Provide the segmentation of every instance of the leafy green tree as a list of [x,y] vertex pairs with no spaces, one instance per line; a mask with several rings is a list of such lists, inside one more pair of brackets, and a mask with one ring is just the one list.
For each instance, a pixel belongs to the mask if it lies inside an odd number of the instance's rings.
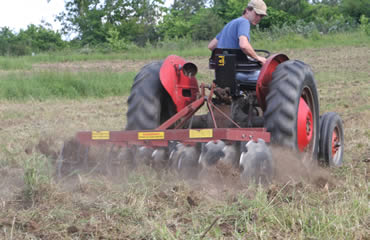
[[336,6],[340,4],[341,2],[341,0],[312,0],[312,3],[315,4],[320,4],[332,6]]
[[149,39],[156,39],[155,27],[156,22],[161,13],[161,7],[163,4],[163,0],[107,0],[103,1],[99,0],[67,0],[65,3],[65,10],[57,16],[57,20],[61,22],[64,35],[73,32],[78,34],[77,38],[81,40],[82,44],[97,44],[107,42],[110,36],[109,31],[119,31],[119,37],[143,44]]
[[60,33],[54,31],[44,26],[31,24],[32,25],[28,25],[26,30],[21,29],[19,33],[13,33],[8,27],[4,27],[0,29],[0,55],[27,55],[33,52],[51,51],[61,49],[66,46],[66,42],[63,41]]
[[191,20],[190,22],[191,26],[191,33],[192,39],[197,40],[209,40],[215,37],[217,33],[221,30],[224,25],[223,21],[212,9],[206,8],[201,8],[197,13]]
[[186,19],[189,19],[197,13],[201,8],[205,8],[205,6],[207,2],[207,0],[174,0],[174,2],[171,7],[171,10],[176,12],[181,15]]
[[339,10],[339,5],[332,5],[324,4],[320,3],[320,4],[313,5],[311,13],[313,19],[316,18],[322,18],[328,20],[337,15],[340,15],[341,13],[340,8]]
[[228,0],[226,6],[227,11],[225,12],[225,16],[228,22],[235,18],[240,17],[247,6],[249,0],[241,0],[243,1],[235,0]]
[[369,18],[368,18],[363,15],[360,18],[360,24],[361,22],[360,29],[364,32],[369,36],[370,36],[370,25]]
[[359,22],[360,22],[360,18],[362,14],[363,15],[369,18],[370,16],[370,1],[368,0],[342,0],[341,7],[342,10],[344,14],[354,18],[355,19]]
[[[296,16],[285,11],[285,10],[290,8],[288,7],[283,7],[288,4],[290,0],[266,0],[268,16],[264,17],[264,19],[260,22],[259,27],[263,29],[268,28],[271,26],[281,26],[284,24],[288,24],[288,25],[292,24],[296,22],[297,18]],[[240,17],[247,6],[250,0],[213,0],[213,10],[224,20],[224,24],[230,21],[235,18]],[[303,2],[306,0],[302,0]]]
[[294,24],[297,20],[297,17],[287,13],[284,11],[275,9],[271,7],[270,6],[267,10],[267,16],[263,18],[261,22],[259,23],[259,27],[262,29],[266,29],[272,27],[272,26],[279,27],[283,26],[284,25],[290,25]]
[[224,19],[224,23],[228,22],[227,21],[226,13],[228,12],[228,0],[212,0],[211,2],[211,6],[214,12],[222,19]]
[[11,46],[12,44],[15,40],[15,34],[7,27],[4,27],[0,28],[0,55],[10,55],[11,53]]
[[81,40],[84,45],[90,43],[94,44],[106,41],[104,40],[108,30],[104,28],[102,20],[104,16],[104,10],[101,5],[99,0],[66,0],[65,3],[65,10],[58,15],[56,19],[61,22],[63,34],[68,35],[72,33],[77,33],[77,38]]
[[115,28],[120,32],[120,36],[136,43],[142,46],[148,41],[154,41],[158,38],[158,34],[156,30],[157,21],[161,15],[164,8],[163,6],[164,2],[161,0],[138,0],[134,1],[126,0],[106,0],[105,8],[107,23],[111,27]]
[[171,7],[167,10],[167,14],[163,16],[163,17],[158,26],[158,30],[161,36],[169,38],[182,37],[190,36],[192,33],[192,27],[197,24],[196,22],[200,21],[199,24],[203,24],[201,20],[202,16],[197,16],[198,12],[205,7],[207,0],[175,0]]
[[294,16],[298,16],[303,17],[305,11],[309,6],[309,2],[308,4],[307,0],[265,0],[266,5],[269,7],[271,7],[277,10],[281,10],[285,12]]
[[[218,15],[224,19],[224,23],[228,22],[235,18],[240,17],[247,6],[250,0],[213,0],[214,5],[213,9],[217,14],[222,13],[222,15]],[[267,10],[268,16],[264,17],[263,20],[259,23],[259,27],[263,29],[268,28],[272,26],[281,26],[285,24],[289,25],[295,23],[297,19],[297,17],[284,11],[274,7],[274,3],[277,7],[280,4],[280,0],[279,2],[275,0],[269,0],[273,3],[271,7],[268,2],[267,6],[268,6]]]
[[20,30],[20,31],[17,37],[17,40],[23,43],[29,47],[34,52],[40,52],[44,51],[57,50],[65,47],[66,43],[61,39],[61,34],[45,27],[41,25],[37,26],[33,24],[28,25],[26,30]]
[[187,21],[183,18],[178,15],[177,11],[172,11],[172,13],[164,16],[162,21],[159,24],[158,29],[159,33],[162,37],[169,38],[174,38],[178,37],[180,38],[185,37],[189,34],[191,29],[191,25],[189,21]]

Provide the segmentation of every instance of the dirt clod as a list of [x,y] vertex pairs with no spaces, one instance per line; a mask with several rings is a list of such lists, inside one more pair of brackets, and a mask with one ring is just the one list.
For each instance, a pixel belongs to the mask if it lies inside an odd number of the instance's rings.
[[79,232],[79,229],[75,226],[69,226],[67,229],[68,234],[73,234]]

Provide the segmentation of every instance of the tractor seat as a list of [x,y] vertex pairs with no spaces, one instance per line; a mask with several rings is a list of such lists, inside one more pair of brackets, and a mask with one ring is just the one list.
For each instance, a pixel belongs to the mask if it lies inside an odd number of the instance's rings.
[[260,73],[260,69],[255,71],[241,72],[237,72],[235,76],[236,81],[237,85],[239,85],[241,90],[254,90],[256,89],[257,81]]

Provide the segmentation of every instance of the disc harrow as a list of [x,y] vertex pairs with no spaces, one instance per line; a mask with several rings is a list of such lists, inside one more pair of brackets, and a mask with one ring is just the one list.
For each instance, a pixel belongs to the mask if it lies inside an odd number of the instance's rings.
[[[260,50],[268,55],[268,61],[262,66],[236,49],[215,49],[209,61],[210,68],[215,70],[215,80],[210,84],[198,84],[196,79],[197,67],[180,57],[172,55],[161,61],[148,64],[136,75],[128,100],[127,123],[125,130],[119,131],[102,130],[78,132],[73,140],[67,141],[64,145],[57,162],[57,174],[59,178],[73,173],[80,168],[88,172],[95,172],[118,176],[122,168],[129,171],[140,164],[150,166],[157,170],[170,169],[185,177],[196,178],[202,170],[210,168],[220,163],[238,170],[243,181],[248,182],[263,183],[270,182],[274,175],[275,164],[270,148],[272,144],[290,148],[303,154],[303,159],[313,162],[319,158],[328,165],[341,165],[343,153],[343,131],[340,116],[334,113],[325,114],[320,118],[316,85],[311,68],[301,61],[291,60],[284,54],[270,55],[266,50]],[[209,111],[205,114],[199,113],[203,105]]]

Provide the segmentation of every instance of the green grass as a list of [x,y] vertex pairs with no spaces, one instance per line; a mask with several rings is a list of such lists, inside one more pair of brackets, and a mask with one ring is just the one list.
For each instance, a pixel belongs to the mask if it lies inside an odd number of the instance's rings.
[[205,56],[209,55],[209,51],[207,48],[207,42],[198,42],[194,43],[190,40],[183,39],[185,40],[177,40],[177,42],[166,42],[162,43],[158,46],[149,46],[142,48],[134,46],[133,48],[120,52],[105,52],[98,49],[80,50],[71,50],[67,49],[59,52],[41,53],[34,56],[12,57],[8,57],[0,56],[0,70],[31,69],[32,64],[49,62],[47,63],[83,61],[126,60],[135,60],[158,59],[162,59],[172,54],[180,55],[184,57],[193,56]]
[[346,112],[349,112],[353,114],[357,114],[362,112],[366,112],[366,110],[370,109],[369,101],[370,97],[369,76],[365,68],[361,71],[358,70],[354,71],[347,69],[346,71],[340,70],[324,72],[321,72],[316,75],[316,79],[318,83],[318,87],[320,98],[326,100],[320,106],[320,111],[337,111],[340,109],[347,108]]
[[[35,56],[13,57],[0,57],[0,69],[6,70],[0,76],[0,99],[13,100],[25,100],[30,99],[43,100],[53,98],[65,98],[74,99],[90,97],[102,97],[123,95],[128,93],[135,74],[134,72],[119,73],[111,72],[80,72],[76,73],[66,72],[56,72],[48,71],[40,72],[32,71],[32,65],[36,63],[49,63],[83,61],[104,61],[127,60],[152,59],[162,59],[171,54],[176,54],[184,57],[197,56],[209,56],[210,53],[206,46],[208,42],[199,42],[192,44],[189,40],[181,39],[174,42],[163,42],[157,47],[148,46],[144,48],[137,48],[120,53],[102,53],[94,51],[66,51],[54,53],[43,53]],[[267,49],[271,51],[278,51],[282,49],[297,49],[331,47],[352,45],[353,46],[370,46],[370,38],[361,32],[352,32],[350,33],[342,33],[319,36],[315,38],[307,38],[297,35],[288,35],[276,40],[268,39],[260,40],[253,43],[256,48]],[[335,74],[322,72],[317,76],[321,81],[331,83]],[[356,73],[347,74],[349,78],[360,74],[359,79],[367,79],[366,73]],[[205,74],[199,73],[197,78],[201,81],[206,80],[210,77]],[[27,72],[13,71],[18,69],[27,70]]]
[[[133,46],[127,50],[120,52],[106,52],[98,49],[64,50],[59,52],[41,53],[34,56],[12,57],[0,57],[0,69],[4,70],[27,69],[31,68],[32,64],[44,62],[67,62],[80,61],[125,60],[163,59],[169,55],[174,54],[184,57],[195,56],[208,56],[211,54],[207,48],[208,41],[194,42],[188,39],[179,39],[177,40],[168,40],[160,43],[156,46],[149,45],[145,47],[141,48]],[[253,47],[257,49],[265,49],[275,53],[285,49],[300,49],[313,48],[332,47],[355,46],[370,46],[370,39],[365,33],[358,31],[354,32],[338,33],[333,34],[321,35],[320,34],[307,37],[303,37],[302,35],[294,34],[283,35],[282,37],[276,37],[267,33],[260,34],[252,42]]]
[[364,33],[359,31],[349,32],[321,35],[319,34],[306,37],[296,34],[288,34],[281,37],[277,38],[266,33],[261,36],[254,42],[252,42],[254,48],[259,49],[265,49],[269,50],[273,52],[277,52],[286,49],[304,49],[315,48],[334,47],[357,46],[370,46],[370,40],[369,36]]
[[19,101],[32,99],[43,100],[52,98],[65,99],[96,98],[112,96],[118,96],[128,94],[135,74],[131,72],[124,73],[106,72],[80,72],[76,73],[68,72],[57,72],[46,71],[42,72],[13,72],[0,75],[0,99],[13,100]]
[[30,69],[32,68],[32,64],[28,57],[8,57],[0,56],[0,70],[21,70],[19,69],[25,70]]

